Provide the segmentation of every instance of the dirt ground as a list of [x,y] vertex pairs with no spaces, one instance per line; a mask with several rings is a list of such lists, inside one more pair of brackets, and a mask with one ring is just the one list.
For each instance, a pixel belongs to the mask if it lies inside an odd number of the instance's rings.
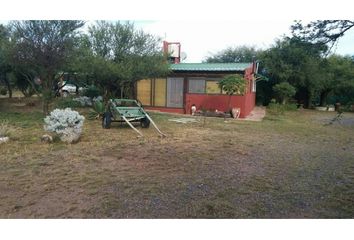
[[[156,113],[150,114],[167,137],[161,139],[153,128],[141,129],[146,137],[137,139],[136,133],[126,126],[114,123],[110,130],[102,129],[100,120],[85,120],[83,135],[79,143],[70,145],[57,141],[51,144],[40,143],[39,137],[43,134],[43,115],[39,112],[40,106],[30,107],[13,102],[16,106],[0,102],[1,120],[8,120],[17,130],[10,142],[0,145],[0,218],[7,218],[354,218],[354,124],[354,113],[344,113],[344,124],[337,123],[326,125],[336,114],[305,110],[287,113],[281,116],[266,116],[262,122],[230,120],[224,123],[223,119],[197,117],[197,122],[185,124],[167,121],[175,116]],[[87,109],[76,109],[86,116]]]

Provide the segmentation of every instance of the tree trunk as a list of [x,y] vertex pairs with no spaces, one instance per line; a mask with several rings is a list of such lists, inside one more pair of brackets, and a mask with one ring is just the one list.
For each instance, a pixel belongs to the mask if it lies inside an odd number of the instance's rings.
[[320,106],[326,106],[327,104],[327,99],[329,92],[328,90],[325,90],[321,92],[320,95]]
[[7,86],[9,97],[10,98],[12,98],[12,89],[8,80],[5,78],[5,82]]
[[46,115],[50,114],[49,113],[49,101],[47,99],[43,98],[43,103],[42,108],[43,106],[42,110],[43,108],[43,113]]

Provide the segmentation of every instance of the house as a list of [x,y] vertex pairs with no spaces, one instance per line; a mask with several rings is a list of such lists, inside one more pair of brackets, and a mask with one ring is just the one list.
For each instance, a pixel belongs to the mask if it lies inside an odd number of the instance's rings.
[[246,82],[246,88],[244,93],[239,95],[233,95],[231,98],[231,107],[241,108],[240,117],[243,118],[250,114],[255,105],[256,80],[255,75],[257,71],[257,63],[180,63],[179,59],[173,59],[170,68],[171,72],[166,78],[144,79],[137,82],[136,95],[138,100],[143,104],[144,108],[152,110],[158,110],[164,112],[168,112],[186,114],[190,114],[193,103],[199,111],[203,109],[214,111],[216,110],[225,112],[228,111],[228,95],[220,89],[218,83],[224,76],[232,74],[241,74],[244,78]]

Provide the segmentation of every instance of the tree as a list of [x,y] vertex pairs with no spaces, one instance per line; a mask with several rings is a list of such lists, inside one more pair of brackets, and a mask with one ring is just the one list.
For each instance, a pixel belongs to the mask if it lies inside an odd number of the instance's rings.
[[275,94],[279,99],[282,104],[286,104],[289,98],[293,97],[295,95],[296,91],[295,87],[294,87],[290,84],[287,82],[284,82],[277,84],[273,86],[273,90]]
[[49,111],[49,104],[54,94],[52,90],[58,79],[55,77],[59,71],[63,70],[63,67],[69,59],[70,52],[73,48],[75,38],[77,34],[77,30],[84,25],[84,21],[51,21],[41,20],[39,21],[13,21],[10,23],[11,31],[11,36],[13,43],[13,54],[15,63],[24,64],[32,70],[38,76],[41,81],[43,106],[43,111],[46,115]]
[[219,82],[218,83],[221,90],[226,92],[227,95],[229,95],[228,102],[228,110],[231,111],[231,107],[230,104],[231,100],[231,96],[236,93],[240,94],[244,93],[246,85],[246,82],[244,78],[240,75],[230,75],[226,76]]
[[237,62],[235,63],[244,62],[251,62],[255,60],[257,58],[261,51],[256,49],[255,47],[243,46],[239,46],[237,47],[229,47],[219,52],[212,56],[207,57],[205,61],[205,62],[212,63],[228,63]]
[[326,68],[328,77],[325,92],[321,94],[321,100],[322,106],[326,105],[328,96],[331,95],[334,97],[336,102],[340,102],[344,104],[354,103],[354,62],[352,58],[348,56],[332,55],[326,59],[327,63]]
[[6,85],[7,91],[9,94],[9,98],[13,97],[12,96],[12,90],[10,82],[8,77],[8,73],[11,71],[11,67],[9,63],[8,62],[8,54],[9,38],[9,34],[8,30],[4,25],[0,24],[0,84],[2,81]]
[[317,20],[304,25],[301,21],[296,21],[291,27],[292,32],[293,36],[302,40],[322,45],[329,44],[329,51],[337,41],[341,37],[350,29],[354,26],[354,20]]
[[89,34],[82,42],[82,47],[81,51],[85,52],[87,59],[81,62],[87,63],[83,68],[84,71],[94,76],[96,82],[102,89],[106,99],[110,96],[121,96],[134,98],[134,86],[137,80],[147,78],[160,77],[164,75],[168,72],[168,65],[167,65],[160,47],[160,40],[152,35],[136,29],[133,24],[129,22],[123,23],[119,22],[111,23],[104,21],[100,21],[89,28]]
[[285,38],[276,42],[275,45],[261,54],[260,59],[265,69],[266,74],[271,80],[269,84],[274,85],[281,82],[287,82],[297,88],[296,97],[298,101],[306,106],[310,106],[313,99],[314,95],[320,84],[324,74],[320,67],[323,60],[321,56],[326,47],[317,45],[294,38]]

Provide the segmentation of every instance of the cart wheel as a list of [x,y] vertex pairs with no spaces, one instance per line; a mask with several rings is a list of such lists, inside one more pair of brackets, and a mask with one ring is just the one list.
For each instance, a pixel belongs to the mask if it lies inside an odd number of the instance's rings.
[[109,112],[105,112],[103,116],[102,125],[103,128],[105,129],[109,129],[111,124],[112,119],[111,118],[111,113]]
[[141,122],[141,127],[144,128],[149,128],[150,122],[151,121],[147,118],[145,118],[141,119],[141,120],[140,124]]

